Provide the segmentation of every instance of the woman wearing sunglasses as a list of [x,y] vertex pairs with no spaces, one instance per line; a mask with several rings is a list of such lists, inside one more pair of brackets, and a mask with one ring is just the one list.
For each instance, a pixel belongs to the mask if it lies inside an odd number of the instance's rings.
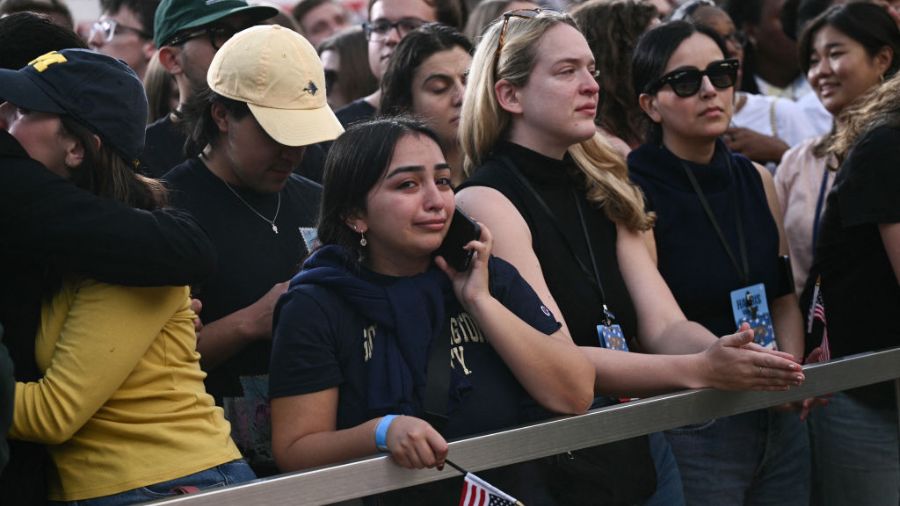
[[[733,331],[747,321],[754,327],[756,343],[788,352],[799,362],[803,351],[802,324],[790,278],[786,244],[781,233],[780,214],[771,177],[764,168],[730,152],[720,138],[731,120],[738,62],[727,58],[724,43],[713,30],[677,20],[647,32],[637,46],[633,61],[633,77],[640,104],[651,123],[646,142],[627,157],[632,180],[639,184],[657,218],[653,234],[648,234],[648,245],[662,275],[686,316],[719,335]],[[688,504],[804,504],[808,503],[809,455],[805,429],[797,414],[775,410],[760,410],[666,432],[677,459]]]
[[[685,318],[656,269],[641,236],[652,226],[653,218],[645,213],[640,191],[628,181],[625,163],[596,130],[594,122],[598,98],[594,59],[586,41],[569,16],[546,10],[509,11],[486,31],[475,53],[464,100],[461,140],[470,177],[456,197],[459,206],[493,230],[495,254],[513,264],[563,323],[565,331],[591,360],[595,370],[595,392],[609,397],[648,395],[684,388],[709,387],[732,389],[782,389],[803,380],[798,365],[783,356],[746,343],[752,338],[750,331],[734,333],[719,340],[707,330]],[[666,443],[660,436],[650,436],[658,467],[654,467],[646,438],[626,441],[598,449],[597,468],[589,480],[559,482],[576,497],[561,495],[560,504],[645,503],[677,504],[682,500],[678,475],[665,463]],[[642,351],[667,355],[622,352],[624,340],[634,345],[636,337]],[[586,485],[610,499],[578,493]],[[601,403],[617,402],[603,397]]]

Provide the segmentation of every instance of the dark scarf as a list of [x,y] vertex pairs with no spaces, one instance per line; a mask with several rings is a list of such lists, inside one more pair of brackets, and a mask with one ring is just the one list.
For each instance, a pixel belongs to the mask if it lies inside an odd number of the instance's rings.
[[304,262],[303,270],[291,280],[290,290],[299,285],[317,285],[335,292],[367,320],[378,324],[377,342],[373,348],[373,355],[367,363],[368,393],[368,407],[373,416],[391,413],[414,415],[420,413],[425,391],[429,348],[434,338],[440,338],[445,323],[444,304],[447,297],[455,297],[450,281],[443,272],[433,266],[424,273],[409,277],[390,277],[368,272],[361,272],[352,252],[336,245],[327,245],[320,248]]

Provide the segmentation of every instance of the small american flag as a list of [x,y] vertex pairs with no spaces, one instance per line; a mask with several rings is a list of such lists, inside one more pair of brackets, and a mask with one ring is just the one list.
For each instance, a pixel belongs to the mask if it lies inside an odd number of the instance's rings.
[[519,501],[471,473],[466,473],[461,496],[459,506],[523,506]]
[[810,311],[810,315],[808,319],[807,333],[811,333],[815,321],[819,321],[823,327],[822,336],[820,361],[829,361],[831,358],[830,353],[830,349],[827,332],[827,328],[824,302],[820,288],[820,283],[821,279],[816,280],[812,298],[813,302]]

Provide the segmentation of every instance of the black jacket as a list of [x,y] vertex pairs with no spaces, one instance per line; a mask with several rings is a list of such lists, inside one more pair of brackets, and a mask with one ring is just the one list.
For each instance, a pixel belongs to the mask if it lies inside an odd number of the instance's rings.
[[[205,233],[187,214],[172,210],[150,212],[132,209],[118,202],[97,197],[60,178],[29,157],[14,137],[0,129],[0,321],[6,330],[3,339],[15,366],[15,378],[20,381],[31,381],[40,377],[34,358],[34,342],[42,296],[41,282],[49,265],[59,272],[75,272],[109,283],[137,286],[185,285],[204,281],[215,269],[215,251]],[[15,442],[11,446],[10,463],[0,476],[0,505],[37,504],[45,501],[44,470],[40,467],[45,458],[37,445]],[[0,436],[6,435],[12,410],[12,399],[0,398]],[[0,369],[0,392],[13,380]],[[0,442],[0,471],[6,461],[6,445]]]

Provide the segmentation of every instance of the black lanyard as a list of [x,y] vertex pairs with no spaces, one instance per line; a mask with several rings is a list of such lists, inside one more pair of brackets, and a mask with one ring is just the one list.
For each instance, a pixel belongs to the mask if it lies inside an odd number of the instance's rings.
[[726,155],[727,168],[732,182],[732,202],[734,206],[741,261],[740,265],[736,256],[731,248],[718,223],[704,194],[693,173],[686,163],[682,160],[682,167],[694,190],[708,218],[719,238],[722,245],[746,287],[749,283],[749,269],[746,245],[743,230],[743,225],[738,201],[739,195],[737,191],[729,153]]
[[814,251],[817,243],[821,213],[824,207],[827,184],[829,180],[830,171],[826,163],[826,165],[817,200],[815,211],[812,234],[812,246]]
[[583,204],[576,191],[572,188],[571,193],[577,210],[582,232],[591,262],[592,271],[589,271],[577,254],[574,247],[568,240],[568,236],[561,226],[554,213],[526,178],[519,172],[507,157],[499,157],[505,166],[523,188],[533,196],[546,216],[557,230],[562,238],[563,243],[569,250],[581,270],[587,275],[589,280],[595,288],[600,299],[602,309],[604,313],[602,323],[608,326],[613,324],[615,317],[609,310],[606,302],[606,298],[600,277],[582,208]]

